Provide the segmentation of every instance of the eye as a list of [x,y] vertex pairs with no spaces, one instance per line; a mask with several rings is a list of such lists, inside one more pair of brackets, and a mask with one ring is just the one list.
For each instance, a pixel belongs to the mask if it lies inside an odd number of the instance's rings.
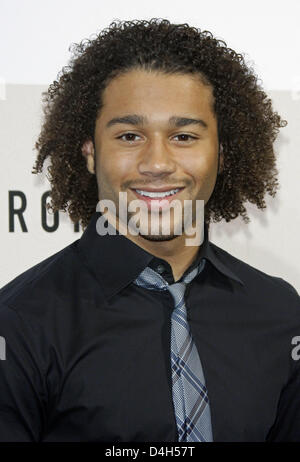
[[180,141],[185,142],[195,140],[193,139],[197,139],[197,138],[191,135],[182,133],[182,134],[175,135],[174,138],[182,138],[177,141]]
[[[116,138],[119,139],[120,139],[124,141],[132,142],[136,141],[136,137],[140,136],[133,133],[127,132],[129,133],[126,133]],[[123,138],[126,137],[125,139]]]

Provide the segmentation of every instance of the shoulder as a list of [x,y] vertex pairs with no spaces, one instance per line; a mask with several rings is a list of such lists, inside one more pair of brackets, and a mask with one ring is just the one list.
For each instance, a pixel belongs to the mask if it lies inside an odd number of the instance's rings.
[[300,297],[295,287],[283,278],[269,274],[249,264],[234,256],[228,252],[214,244],[210,243],[211,248],[219,260],[235,274],[238,276],[243,283],[243,289],[248,296],[253,298],[257,297],[261,298],[264,302],[273,301],[277,304],[282,303],[287,303],[295,308],[300,314]]
[[77,254],[74,250],[78,241],[77,240],[64,248],[23,272],[9,282],[0,289],[0,305],[12,308],[18,312],[18,306],[25,306],[28,300],[34,301],[37,304],[41,305],[50,299],[54,300],[59,294],[60,288],[65,287],[71,282],[72,275],[76,274],[80,265]]

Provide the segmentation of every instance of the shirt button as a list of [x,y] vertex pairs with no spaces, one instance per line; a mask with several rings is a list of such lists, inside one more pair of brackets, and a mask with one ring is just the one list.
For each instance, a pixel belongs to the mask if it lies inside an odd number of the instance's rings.
[[165,269],[164,265],[160,264],[159,264],[156,269],[159,274],[162,274],[165,270]]

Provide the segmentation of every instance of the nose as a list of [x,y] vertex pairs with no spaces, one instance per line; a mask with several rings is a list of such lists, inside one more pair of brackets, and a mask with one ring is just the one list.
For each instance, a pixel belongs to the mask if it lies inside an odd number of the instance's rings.
[[145,146],[141,154],[141,159],[138,165],[138,169],[141,174],[155,177],[167,175],[173,173],[176,169],[176,163],[173,157],[172,153],[171,148],[167,146],[163,139],[158,138],[154,140],[148,141],[147,146]]

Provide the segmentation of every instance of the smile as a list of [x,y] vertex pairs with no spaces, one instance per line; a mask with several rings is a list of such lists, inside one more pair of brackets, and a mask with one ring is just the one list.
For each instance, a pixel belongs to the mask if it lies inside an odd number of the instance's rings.
[[181,188],[178,188],[174,189],[166,191],[160,191],[162,192],[156,191],[148,191],[136,189],[135,190],[138,194],[144,196],[154,199],[158,199],[163,198],[174,195],[178,192],[179,192]]
[[168,208],[171,202],[172,201],[177,198],[177,196],[185,187],[178,187],[170,189],[164,188],[160,188],[160,190],[154,190],[132,189],[138,199],[142,200],[148,205],[148,209],[154,209],[151,207],[162,209]]

